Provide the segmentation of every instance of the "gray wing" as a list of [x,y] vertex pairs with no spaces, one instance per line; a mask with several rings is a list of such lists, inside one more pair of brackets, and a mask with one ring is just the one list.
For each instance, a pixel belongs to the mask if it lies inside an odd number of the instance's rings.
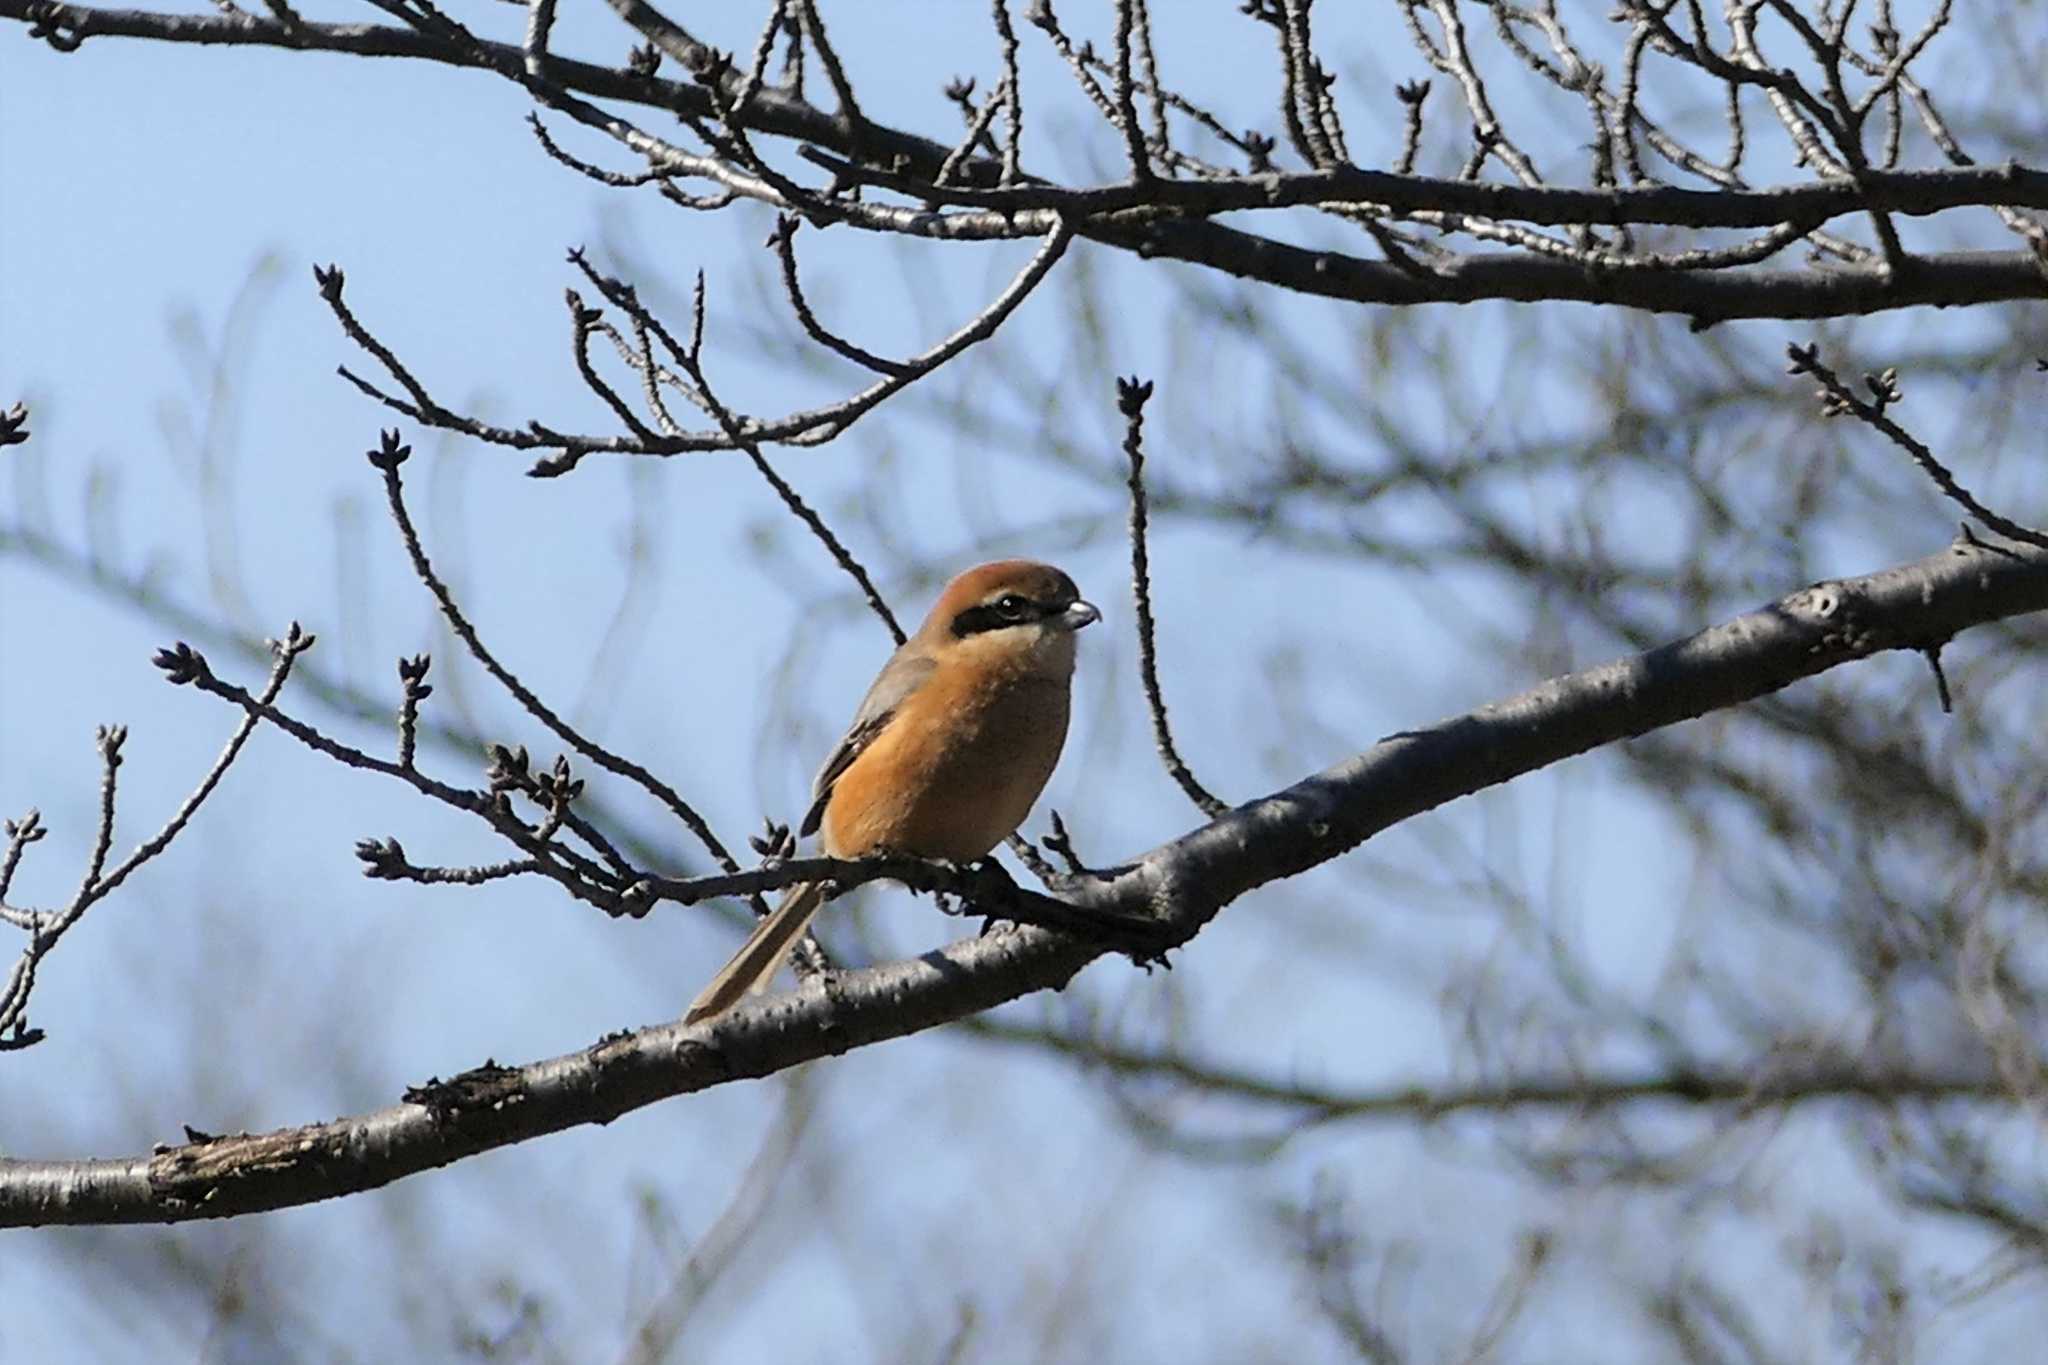
[[935,666],[931,658],[899,648],[887,663],[865,695],[847,731],[814,779],[811,804],[799,830],[800,837],[808,837],[817,832],[836,780],[885,727],[903,700],[921,684]]

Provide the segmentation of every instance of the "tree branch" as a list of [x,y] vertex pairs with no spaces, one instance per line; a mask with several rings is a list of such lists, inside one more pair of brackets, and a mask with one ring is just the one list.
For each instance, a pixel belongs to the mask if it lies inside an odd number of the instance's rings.
[[1764,1058],[1753,1065],[1650,1072],[1638,1075],[1568,1074],[1456,1084],[1425,1082],[1402,1086],[1351,1089],[1278,1078],[1259,1070],[1208,1063],[1162,1049],[1135,1048],[1104,1038],[1071,1035],[996,1019],[975,1019],[964,1025],[979,1039],[1009,1047],[1061,1054],[1084,1069],[1295,1111],[1308,1122],[1433,1120],[1459,1113],[1564,1108],[1583,1113],[1645,1102],[1758,1110],[1817,1101],[1856,1099],[1879,1104],[1955,1100],[2018,1104],[2028,1101],[1995,1071],[1864,1064],[1843,1056]]
[[[1818,318],[1917,306],[1969,304],[2048,297],[2048,276],[2033,251],[1959,252],[1912,257],[1909,268],[1763,270],[1740,267],[1741,253],[1713,269],[1607,269],[1599,260],[1551,259],[1514,252],[1462,256],[1430,269],[1296,247],[1202,219],[1223,212],[1368,205],[1376,212],[1420,215],[1450,226],[1641,224],[1813,230],[1833,217],[1854,213],[1928,214],[1961,207],[2048,208],[2048,172],[2015,165],[1924,170],[1875,169],[1761,190],[1650,185],[1585,189],[1411,176],[1336,165],[1308,172],[1174,180],[1151,177],[1099,187],[1065,188],[1009,171],[998,157],[970,157],[938,184],[954,148],[847,113],[833,115],[792,94],[756,84],[684,35],[666,49],[710,86],[548,55],[544,82],[529,72],[526,46],[389,26],[287,22],[238,11],[196,16],[104,8],[47,0],[0,0],[0,15],[67,49],[98,36],[408,57],[493,72],[561,108],[567,92],[661,109],[688,120],[724,121],[722,102],[745,98],[730,114],[738,128],[831,149],[855,181],[898,189],[926,207],[856,216],[855,224],[886,231],[976,236],[1034,235],[1048,230],[1053,212],[1069,217],[1078,235],[1141,255],[1179,259],[1294,291],[1364,303],[1468,302],[1488,298],[1589,301],[1688,315],[1704,323],[1742,317]],[[667,23],[638,0],[612,0],[621,17],[645,34]],[[756,176],[725,187],[790,209],[786,194]],[[943,203],[978,207],[978,211],[930,212]],[[723,163],[698,156],[702,169]]]
[[[1224,906],[1252,889],[1336,858],[1380,830],[1442,804],[1597,747],[1754,699],[1842,664],[1888,649],[1916,649],[1975,625],[2048,609],[2048,551],[1963,539],[1932,557],[1860,578],[1822,583],[1659,649],[1550,680],[1518,696],[1418,731],[1404,732],[1287,788],[1241,806],[1108,875],[1070,888],[1070,903],[1092,913],[1150,914],[1173,941],[1190,939]],[[291,1129],[195,1142],[138,1157],[79,1161],[0,1160],[0,1225],[185,1221],[287,1207],[365,1190],[493,1148],[586,1123],[602,1123],[649,1103],[929,1029],[1070,980],[1103,946],[1029,928],[959,941],[915,959],[847,974],[742,1008],[709,1026],[659,1025],[526,1067],[485,1067],[410,1091],[404,1103],[374,1113]]]

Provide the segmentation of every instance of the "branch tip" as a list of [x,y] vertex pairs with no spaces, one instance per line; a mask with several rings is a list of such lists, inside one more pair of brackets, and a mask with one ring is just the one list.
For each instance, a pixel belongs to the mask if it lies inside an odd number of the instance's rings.
[[204,657],[188,643],[180,641],[153,656],[152,663],[165,673],[167,681],[175,685],[185,685],[212,678],[211,672]]
[[406,878],[411,868],[404,849],[396,838],[383,839],[365,838],[356,843],[354,853],[364,864],[364,875],[372,879],[389,880],[401,880]]
[[381,431],[379,446],[367,452],[366,456],[371,464],[388,475],[395,474],[397,470],[410,456],[412,452],[410,445],[402,443],[400,431],[395,428]]
[[1138,417],[1154,392],[1154,384],[1150,381],[1142,381],[1134,375],[1127,379],[1119,377],[1116,382],[1119,413],[1128,419]]
[[123,760],[120,752],[129,732],[125,725],[101,725],[96,728],[96,746],[108,768],[117,767]]

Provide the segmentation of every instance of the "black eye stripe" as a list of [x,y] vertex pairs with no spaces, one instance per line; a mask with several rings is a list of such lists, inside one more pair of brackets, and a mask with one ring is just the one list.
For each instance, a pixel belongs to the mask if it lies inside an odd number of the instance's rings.
[[960,612],[952,621],[952,632],[957,638],[1039,620],[1057,613],[1059,609],[1035,602],[1018,594],[1006,594],[993,602],[984,603]]

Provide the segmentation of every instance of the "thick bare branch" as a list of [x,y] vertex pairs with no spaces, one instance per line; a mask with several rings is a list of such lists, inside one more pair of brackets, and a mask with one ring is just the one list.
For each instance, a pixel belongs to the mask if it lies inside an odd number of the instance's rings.
[[[1493,706],[1387,739],[1365,752],[1237,809],[1068,894],[1069,904],[1091,912],[1152,917],[1169,940],[1185,940],[1247,891],[1337,857],[1393,823],[1579,753],[1769,694],[1796,681],[1888,649],[1914,649],[1972,626],[2048,609],[2048,552],[1964,540],[1931,557],[1862,578],[1825,582],[1653,651],[1554,679]],[[364,1190],[480,1152],[580,1124],[606,1122],[639,1106],[933,1027],[1065,982],[1103,948],[1065,935],[1030,929],[962,940],[913,960],[852,973],[738,1010],[711,1026],[661,1025],[527,1067],[487,1067],[410,1091],[406,1102],[371,1114],[264,1134],[189,1143],[148,1156],[92,1161],[0,1161],[0,1224],[174,1222],[292,1206]]]
[[[949,144],[874,123],[849,105],[844,69],[834,75],[842,107],[835,115],[751,78],[638,0],[613,0],[618,14],[698,77],[671,83],[632,65],[610,69],[549,54],[533,75],[528,43],[499,43],[426,19],[405,27],[317,24],[230,11],[202,16],[106,9],[47,0],[0,0],[0,15],[69,47],[98,36],[405,57],[490,70],[529,89],[538,100],[617,136],[650,158],[660,192],[700,206],[734,194],[880,231],[943,238],[1037,235],[1050,230],[1056,207],[1082,236],[1144,255],[1185,260],[1283,288],[1366,303],[1466,302],[1484,298],[1580,300],[1689,315],[1703,322],[1748,316],[1818,317],[2048,296],[2034,252],[1901,254],[1887,218],[1981,205],[2008,215],[2048,205],[2043,172],[2020,167],[1924,171],[1848,165],[1821,145],[1822,132],[1841,143],[1843,118],[1790,74],[1764,63],[1750,23],[1728,55],[1675,33],[1655,7],[1627,7],[1637,57],[1651,48],[1729,85],[1764,88],[1823,174],[1816,181],[1755,191],[1728,184],[1704,191],[1644,184],[1571,190],[1540,183],[1526,158],[1513,157],[1481,90],[1480,124],[1489,153],[1513,158],[1521,184],[1384,174],[1317,154],[1318,170],[1296,175],[1212,176],[1071,189],[1036,182],[1015,165],[1015,127],[1001,155],[956,160]],[[1656,223],[1687,228],[1742,227],[1800,234],[1843,214],[1872,214],[1887,247],[1870,266],[1863,248],[1830,239],[1827,248],[1858,258],[1856,271],[1745,269],[1752,253],[1679,255],[1680,267],[1618,275],[1596,260],[1548,260],[1518,252],[1459,256],[1426,269],[1295,247],[1206,220],[1208,216],[1295,207],[1461,217],[1490,224],[1489,235],[1526,245],[1515,226],[1570,226],[1588,247],[1593,227]],[[728,140],[766,134],[827,149],[852,167],[840,180],[901,188],[918,207],[859,202],[842,195],[800,190],[756,155],[687,154],[582,101],[588,97],[673,111],[692,125],[724,124]],[[1632,101],[1606,92],[1583,62],[1575,74],[1603,128],[1613,119],[1631,149],[1638,130],[1673,163],[1718,180],[1732,179],[1649,123]],[[1914,95],[1903,64],[1926,46],[1917,38],[1891,54],[1876,85]],[[1473,66],[1460,41],[1447,48],[1418,37],[1472,94]],[[1336,136],[1326,93],[1302,92],[1318,119],[1316,146]],[[710,201],[682,197],[672,178],[708,175],[721,189]],[[1282,35],[1299,48],[1306,6],[1280,7]],[[1328,73],[1304,50],[1302,80],[1318,87]],[[1017,80],[1007,73],[1002,93],[1016,119]]]

